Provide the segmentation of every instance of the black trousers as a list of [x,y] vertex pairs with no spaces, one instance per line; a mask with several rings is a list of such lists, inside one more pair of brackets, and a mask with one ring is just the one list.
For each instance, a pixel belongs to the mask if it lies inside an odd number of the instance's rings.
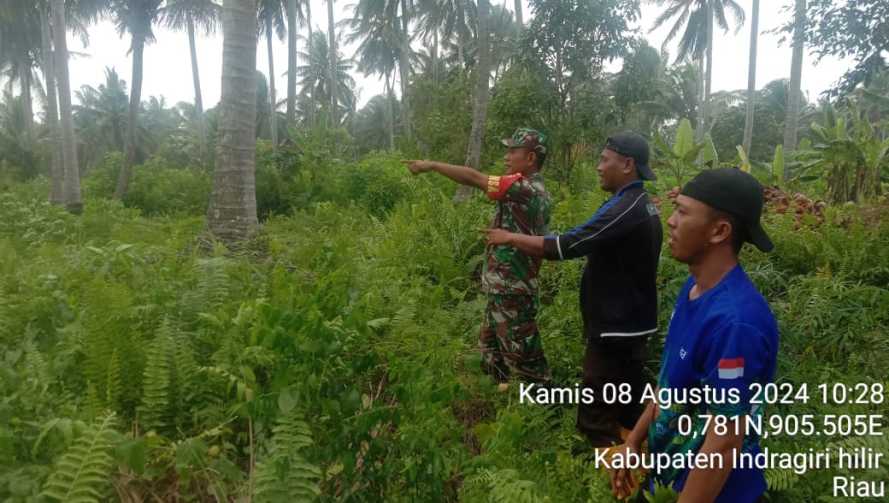
[[[647,337],[642,336],[600,341],[587,341],[583,365],[583,387],[593,389],[594,402],[588,404],[580,403],[578,407],[577,420],[577,429],[596,447],[613,445],[622,443],[620,436],[620,427],[632,429],[644,409],[640,401],[646,382],[644,365],[647,357]],[[627,404],[619,403],[616,399],[622,383],[629,383],[631,398]],[[614,387],[608,395],[604,395],[606,385]],[[610,404],[605,401],[614,397]]]

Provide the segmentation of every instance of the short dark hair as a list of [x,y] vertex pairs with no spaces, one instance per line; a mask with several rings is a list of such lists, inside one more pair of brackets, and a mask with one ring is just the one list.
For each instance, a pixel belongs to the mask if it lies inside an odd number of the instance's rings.
[[740,218],[728,212],[711,208],[711,214],[712,220],[723,219],[727,220],[730,223],[732,230],[730,241],[733,252],[737,255],[739,254],[746,239],[746,234],[745,227],[742,226]]

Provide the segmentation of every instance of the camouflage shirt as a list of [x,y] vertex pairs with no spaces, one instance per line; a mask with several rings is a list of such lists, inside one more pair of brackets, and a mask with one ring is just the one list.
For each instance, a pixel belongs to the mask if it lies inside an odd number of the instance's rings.
[[[489,177],[487,193],[488,197],[496,201],[496,210],[491,227],[528,235],[545,236],[548,232],[552,202],[545,189],[542,176],[537,172],[529,176],[518,174]],[[510,246],[493,246],[489,245],[486,250],[486,258],[482,278],[482,290],[486,293],[503,294],[536,295],[538,288],[537,277],[542,258],[531,257]]]

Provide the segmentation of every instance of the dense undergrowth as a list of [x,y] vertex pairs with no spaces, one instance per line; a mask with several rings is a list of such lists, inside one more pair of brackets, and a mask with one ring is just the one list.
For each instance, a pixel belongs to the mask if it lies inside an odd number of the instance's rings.
[[[516,392],[502,394],[478,371],[477,330],[483,307],[476,278],[484,249],[477,230],[487,225],[492,208],[481,197],[456,207],[450,200],[454,185],[433,177],[409,177],[393,156],[372,156],[354,165],[334,164],[325,172],[287,171],[262,174],[281,179],[260,188],[268,208],[262,234],[236,254],[206,240],[201,205],[188,202],[201,183],[140,189],[138,171],[129,208],[101,197],[101,170],[94,176],[83,216],[71,216],[45,202],[45,181],[15,186],[0,195],[0,460],[0,500],[18,502],[51,499],[66,501],[231,501],[249,496],[256,501],[612,501],[606,480],[581,456],[575,457],[574,409],[519,404]],[[798,383],[886,381],[889,347],[889,214],[883,206],[828,208],[825,225],[799,227],[791,214],[766,217],[777,249],[769,256],[745,249],[744,266],[768,298],[782,328],[778,380]],[[541,330],[557,382],[576,382],[583,356],[576,287],[582,262],[547,263],[542,272]],[[586,170],[567,182],[548,186],[557,201],[553,229],[562,230],[587,218],[603,198]],[[786,470],[769,471],[770,501],[815,501],[827,492],[831,474],[817,472],[798,477]],[[687,270],[664,253],[660,270],[660,332],[651,341],[650,369],[654,377],[669,314]],[[766,441],[771,447],[798,451],[839,439],[775,438]],[[780,412],[851,412],[854,408],[812,404]],[[173,213],[166,208],[175,189],[183,192]],[[289,214],[275,214],[285,199]]]

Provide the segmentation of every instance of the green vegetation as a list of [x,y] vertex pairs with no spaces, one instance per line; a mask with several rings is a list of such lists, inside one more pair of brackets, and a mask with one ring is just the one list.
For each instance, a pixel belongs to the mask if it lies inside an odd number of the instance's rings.
[[[358,0],[349,19],[334,19],[334,0],[327,0],[326,31],[313,24],[308,0],[0,0],[0,359],[0,500],[13,502],[180,501],[325,501],[612,502],[608,478],[593,466],[575,429],[575,408],[519,404],[516,386],[502,394],[480,370],[477,337],[484,301],[478,290],[484,250],[479,230],[489,225],[492,208],[483,196],[454,204],[454,185],[438,177],[411,177],[399,162],[402,158],[431,158],[502,172],[500,138],[521,125],[541,129],[551,138],[544,173],[555,202],[552,229],[559,232],[587,219],[606,197],[597,187],[595,164],[607,135],[631,128],[650,138],[658,182],[650,186],[665,221],[678,186],[702,169],[736,165],[763,181],[768,207],[765,224],[777,247],[770,255],[744,250],[745,268],[769,301],[781,325],[778,382],[814,387],[820,383],[883,384],[889,364],[889,70],[886,63],[887,3],[880,0],[796,0],[778,22],[795,47],[788,77],[741,91],[711,91],[714,37],[746,20],[743,3],[730,0],[529,0],[528,7],[450,0]],[[582,262],[542,266],[539,321],[555,382],[570,386],[578,381],[583,345],[576,287]],[[142,99],[143,57],[162,25],[188,33],[195,103]],[[72,92],[66,40],[111,20],[134,58],[129,84],[113,67]],[[832,470],[805,473],[775,467],[766,472],[771,503],[829,501]],[[837,87],[808,103],[800,94],[803,49],[853,59]],[[650,339],[649,378],[654,379],[673,303],[688,270],[664,251],[658,279],[660,332]],[[204,109],[198,70],[200,34],[223,31],[222,100]],[[794,453],[826,447],[872,447],[886,454],[887,436],[777,437],[764,440],[772,450]],[[805,404],[774,406],[772,414],[881,414],[889,418],[888,402],[831,404],[814,399]],[[657,8],[657,21],[678,36],[677,59],[649,45],[638,24],[643,9]],[[256,67],[274,68],[272,45],[288,40],[286,98]],[[354,71],[384,79],[386,89],[361,108]],[[657,488],[645,501],[674,501],[670,488]],[[887,479],[887,464],[859,478]]]
[[[451,186],[434,178],[411,178],[397,162],[398,156],[374,155],[356,163],[331,163],[311,178],[302,167],[289,174],[292,213],[270,216],[259,235],[236,255],[217,244],[204,248],[202,209],[185,206],[174,216],[166,216],[166,199],[139,199],[139,211],[87,192],[84,214],[77,218],[43,201],[44,179],[17,186],[0,196],[2,268],[0,318],[3,402],[0,406],[0,494],[8,501],[29,501],[41,494],[66,502],[72,493],[98,497],[222,500],[252,494],[261,501],[282,501],[281,494],[320,495],[320,500],[609,501],[608,481],[582,456],[575,457],[574,409],[517,404],[518,392],[501,394],[478,369],[477,324],[484,304],[477,292],[477,272],[483,246],[475,230],[486,225],[490,209],[480,197],[456,208],[450,201]],[[769,299],[781,324],[780,382],[873,382],[886,366],[889,293],[889,209],[882,203],[873,206],[829,208],[824,225],[773,212],[766,218],[778,249],[771,255],[745,250],[746,268]],[[575,382],[582,346],[575,285],[580,262],[543,268],[541,321],[545,345],[559,383]],[[562,229],[592,212],[602,196],[591,187],[589,166],[576,170],[576,181],[550,184],[558,196],[554,227]],[[768,473],[776,501],[809,501],[829,485],[829,474],[818,472],[795,478],[789,470]],[[664,328],[685,268],[665,255],[659,280]],[[774,410],[787,413],[883,412],[887,407],[811,405]],[[798,437],[777,437],[766,445],[797,451],[823,444]],[[651,341],[651,371],[655,372],[663,331]],[[174,196],[183,185],[156,188]],[[666,202],[667,181],[654,189]]]

